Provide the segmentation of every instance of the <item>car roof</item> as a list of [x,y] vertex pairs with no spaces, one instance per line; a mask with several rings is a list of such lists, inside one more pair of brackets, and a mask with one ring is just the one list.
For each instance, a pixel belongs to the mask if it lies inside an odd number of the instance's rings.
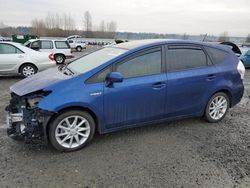
[[24,46],[21,44],[16,42],[4,41],[0,41],[0,43],[9,44],[19,47],[20,46]]
[[32,42],[40,40],[41,41],[61,41],[65,42],[67,40],[61,39],[30,39],[29,42]]
[[139,48],[154,46],[158,45],[177,44],[181,45],[185,44],[190,45],[203,45],[221,49],[226,51],[230,51],[231,50],[223,45],[212,43],[200,42],[185,40],[166,39],[148,39],[146,40],[136,40],[134,41],[121,43],[113,46],[111,47],[121,48],[129,50],[131,50]]
[[20,43],[14,42],[0,41],[0,44],[9,44],[14,46],[18,48],[24,52],[26,53],[30,52],[32,53],[36,53],[38,52],[27,47]]

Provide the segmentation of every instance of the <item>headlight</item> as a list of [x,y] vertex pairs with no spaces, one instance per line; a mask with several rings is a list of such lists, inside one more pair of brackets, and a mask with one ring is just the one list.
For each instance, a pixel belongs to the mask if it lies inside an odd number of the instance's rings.
[[43,97],[33,97],[35,98],[31,98],[27,99],[28,107],[32,109],[37,107],[38,104],[42,98]]
[[50,91],[45,91],[39,90],[41,91],[37,91],[28,95],[26,98],[27,108],[32,109],[36,108],[41,100],[46,96],[47,96],[52,92]]

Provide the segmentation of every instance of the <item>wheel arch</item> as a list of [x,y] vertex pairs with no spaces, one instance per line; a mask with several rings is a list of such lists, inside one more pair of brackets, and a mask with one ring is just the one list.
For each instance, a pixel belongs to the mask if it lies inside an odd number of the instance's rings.
[[63,56],[65,58],[66,60],[66,58],[65,54],[64,54],[60,52],[58,53],[54,53],[54,57],[58,56],[59,55]]
[[84,111],[90,114],[93,118],[95,123],[96,129],[98,132],[99,134],[100,132],[99,120],[98,117],[94,111],[86,107],[80,106],[72,106],[70,107],[66,107],[61,109],[52,115],[49,120],[46,126],[46,133],[48,136],[49,130],[49,126],[52,121],[61,113],[71,110],[77,110]]
[[208,102],[211,98],[211,97],[217,93],[221,92],[226,94],[228,96],[229,100],[229,106],[231,109],[232,105],[232,94],[230,90],[228,89],[222,88],[224,89],[220,89],[215,91],[209,96],[207,101],[206,102],[206,106]]

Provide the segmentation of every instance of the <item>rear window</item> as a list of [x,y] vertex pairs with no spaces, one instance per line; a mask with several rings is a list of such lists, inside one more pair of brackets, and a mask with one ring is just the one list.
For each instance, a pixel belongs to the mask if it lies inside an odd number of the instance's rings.
[[201,48],[197,47],[188,47],[170,46],[168,47],[167,56],[167,60],[169,68],[170,71],[179,70],[183,70],[193,68],[197,68],[207,66],[207,59],[206,55]]
[[214,64],[218,64],[222,63],[226,60],[228,56],[228,52],[218,49],[209,47],[205,47],[206,50],[211,59]]
[[70,48],[67,42],[65,41],[55,41],[55,45],[57,49],[66,49]]

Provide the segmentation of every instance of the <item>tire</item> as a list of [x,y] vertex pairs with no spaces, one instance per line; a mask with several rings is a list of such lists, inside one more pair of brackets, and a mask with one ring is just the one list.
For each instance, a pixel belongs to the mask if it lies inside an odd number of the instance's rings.
[[55,60],[57,64],[63,64],[65,61],[65,56],[60,54],[59,55],[55,55]]
[[225,117],[227,113],[229,108],[230,102],[229,98],[227,94],[223,92],[219,92],[215,94],[210,98],[210,99],[206,107],[205,113],[205,117],[206,121],[210,122],[211,123],[215,123],[220,121]]
[[37,67],[31,64],[25,64],[21,66],[20,71],[21,75],[26,78],[27,77],[29,77],[37,73],[38,70]]
[[61,151],[67,152],[79,150],[80,149],[87,145],[93,138],[95,131],[95,122],[91,115],[84,111],[76,110],[70,110],[72,111],[67,111],[60,114],[50,123],[49,128],[49,139],[51,144],[56,150]]
[[76,49],[77,52],[81,52],[82,51],[82,47],[81,46],[77,46]]

